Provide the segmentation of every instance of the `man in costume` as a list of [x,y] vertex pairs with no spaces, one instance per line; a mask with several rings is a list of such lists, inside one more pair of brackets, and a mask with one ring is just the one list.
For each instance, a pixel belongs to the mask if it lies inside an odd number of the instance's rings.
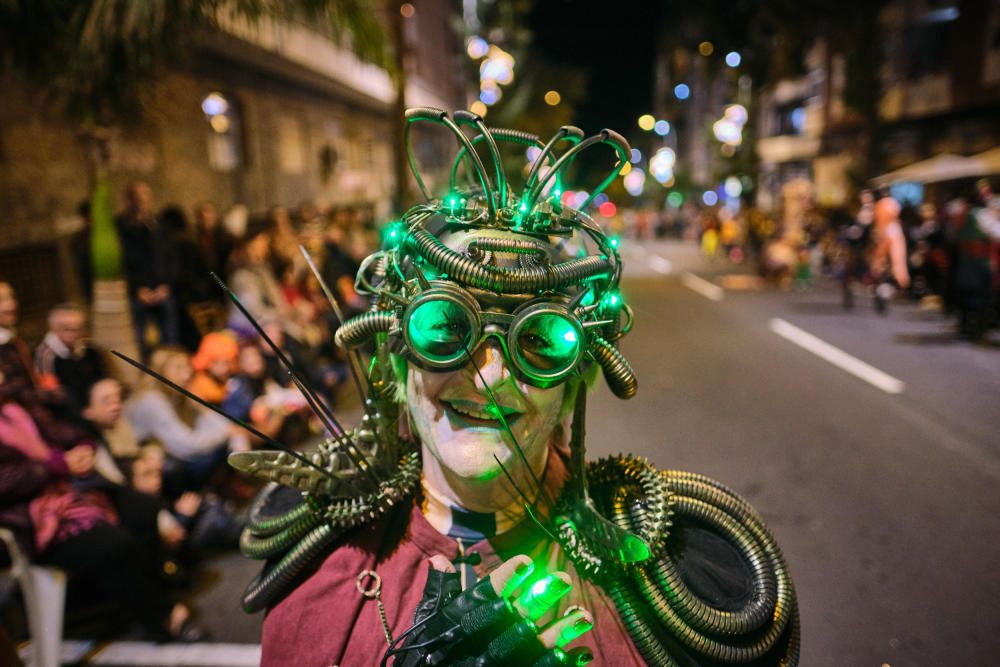
[[[798,663],[798,618],[794,590],[781,554],[759,516],[746,502],[718,483],[694,474],[657,470],[641,458],[615,457],[588,464],[583,457],[586,392],[600,370],[615,395],[628,399],[638,390],[635,375],[616,345],[632,325],[632,312],[617,290],[622,268],[616,245],[583,211],[629,160],[626,140],[608,129],[587,139],[578,128],[564,127],[546,144],[523,132],[488,128],[472,113],[419,108],[408,111],[406,133],[419,122],[449,130],[459,144],[448,193],[432,198],[410,153],[415,178],[428,199],[385,228],[383,248],[361,264],[356,289],[371,298],[370,310],[343,323],[336,341],[350,352],[365,411],[358,428],[344,430],[293,369],[297,381],[332,436],[312,452],[258,451],[230,455],[233,466],[274,482],[256,500],[240,545],[247,556],[268,561],[243,598],[247,611],[268,609],[263,631],[263,665],[546,665],[573,664],[634,665],[792,665]],[[615,151],[619,165],[577,210],[561,202],[566,166],[600,145]],[[520,194],[510,190],[500,156],[500,143],[540,148]],[[473,186],[460,188],[457,175],[464,164]]]

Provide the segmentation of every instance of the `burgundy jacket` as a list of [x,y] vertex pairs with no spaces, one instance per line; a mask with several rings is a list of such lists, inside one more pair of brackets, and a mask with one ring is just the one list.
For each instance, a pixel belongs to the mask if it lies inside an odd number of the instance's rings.
[[[262,641],[262,667],[348,667],[377,665],[388,647],[375,601],[363,597],[357,588],[357,577],[363,570],[373,570],[382,578],[381,595],[393,637],[397,637],[412,625],[413,612],[422,596],[428,570],[428,557],[441,553],[451,561],[459,555],[456,541],[438,532],[427,521],[416,502],[396,507],[375,523],[355,530],[308,578],[268,612],[264,623]],[[595,627],[569,646],[588,645],[595,653],[594,665],[623,666],[644,665],[610,599],[594,586],[581,580],[564,554],[533,524],[526,522],[499,537],[474,544],[466,553],[479,553],[483,559],[475,569],[480,579],[507,558],[527,552],[537,564],[544,563],[547,571],[564,570],[574,578],[575,586],[560,602],[557,613],[561,616],[569,605],[582,605],[594,615]],[[540,621],[549,622],[551,615]]]

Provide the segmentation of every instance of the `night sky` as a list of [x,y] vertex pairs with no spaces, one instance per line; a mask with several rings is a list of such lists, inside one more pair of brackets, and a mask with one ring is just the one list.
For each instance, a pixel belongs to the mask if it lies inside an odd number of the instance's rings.
[[[625,133],[632,129],[639,114],[650,112],[653,83],[653,71],[657,32],[662,4],[658,2],[638,3],[610,3],[605,0],[541,0],[536,3],[527,23],[534,34],[534,48],[548,61],[555,65],[568,65],[584,70],[588,77],[587,96],[576,104],[576,124],[590,133],[606,127]],[[627,8],[642,5],[642,12]]]

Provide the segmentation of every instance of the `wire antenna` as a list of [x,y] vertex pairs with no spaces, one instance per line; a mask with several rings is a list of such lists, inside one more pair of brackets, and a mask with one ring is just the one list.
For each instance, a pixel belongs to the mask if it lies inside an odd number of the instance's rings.
[[241,427],[267,444],[290,455],[302,463],[316,470],[330,480],[339,484],[342,482],[330,472],[292,449],[288,446],[268,436],[249,424],[201,398],[141,363],[115,350],[111,350],[112,354],[144,373],[148,375],[189,399],[225,418],[231,422]]
[[[316,266],[312,257],[303,244],[299,248],[321,289],[328,300],[336,316],[342,325],[345,321],[345,317],[334,295]],[[352,378],[360,396],[363,410],[368,414],[367,400],[370,389],[370,384],[367,391],[363,386],[358,368],[363,368],[360,357],[360,352],[355,348],[348,350],[348,364]]]
[[293,364],[267,334],[256,320],[217,274],[213,272],[211,276],[229,297],[238,309],[272,350],[284,367],[316,416],[320,419],[331,436],[339,442],[347,445],[343,450],[358,468],[371,477],[376,484],[382,482],[381,478],[347,432],[324,403],[319,398],[298,372]]

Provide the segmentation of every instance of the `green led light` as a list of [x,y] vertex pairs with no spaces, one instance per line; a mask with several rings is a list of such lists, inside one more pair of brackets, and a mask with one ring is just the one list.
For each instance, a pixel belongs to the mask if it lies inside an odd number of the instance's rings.
[[619,552],[620,557],[622,561],[627,563],[644,561],[650,558],[651,554],[650,549],[644,540],[630,534],[625,537],[624,542]]
[[382,229],[382,243],[384,248],[389,249],[396,247],[404,238],[406,231],[406,227],[404,223],[400,221],[396,221],[388,224]]
[[561,598],[572,588],[571,584],[552,574],[549,574],[533,584],[520,598],[519,602],[526,612],[526,616],[530,621],[535,622],[540,618]]
[[578,339],[576,332],[571,330],[563,334],[563,340],[570,343],[575,343]]
[[461,201],[458,195],[454,193],[450,193],[445,199],[445,204],[448,209],[454,214],[455,209],[459,206]]
[[609,238],[609,243],[612,248],[616,248],[619,246],[620,240],[617,236],[613,236]]
[[525,202],[521,202],[519,206],[519,211],[524,212],[528,211],[527,210],[527,203]]
[[553,196],[557,198],[561,197],[562,191],[561,189],[557,188],[553,190]]

